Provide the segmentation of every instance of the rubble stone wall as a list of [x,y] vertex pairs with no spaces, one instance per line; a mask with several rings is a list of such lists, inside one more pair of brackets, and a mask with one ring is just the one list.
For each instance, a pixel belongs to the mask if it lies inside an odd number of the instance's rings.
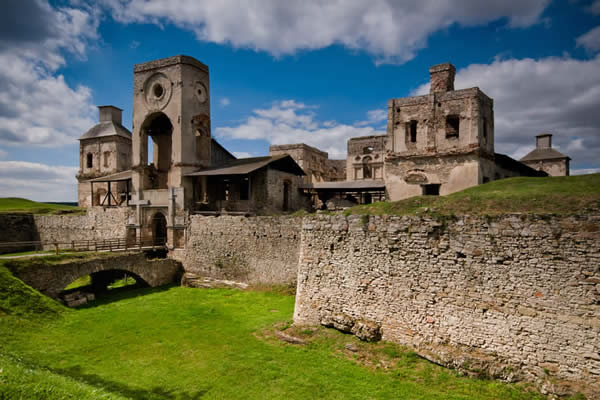
[[551,386],[563,381],[572,383],[593,399],[600,395],[600,216],[545,217],[516,215],[497,217],[462,217],[438,220],[426,217],[310,216],[303,221],[294,321],[300,324],[323,324],[354,333],[365,339],[379,338],[414,347],[418,353],[440,363],[457,367],[477,364],[479,369],[508,380],[529,379]]
[[[33,215],[29,214],[0,214],[0,243],[13,242],[26,242],[39,240],[36,232]],[[4,246],[0,246],[0,254],[34,250],[34,247],[20,244],[14,244],[16,245]]]
[[185,249],[175,251],[173,256],[182,262],[185,271],[218,279],[228,279],[250,283],[275,284],[292,284],[296,282],[300,238],[301,218],[284,216],[276,217],[257,217],[225,216],[216,217],[192,215],[186,233]]
[[122,238],[126,238],[126,228],[129,210],[127,207],[117,207],[111,208],[93,207],[88,209],[86,215],[37,215],[33,216],[35,226],[40,241],[45,242],[55,242],[64,243],[60,247],[67,248],[69,243],[73,241]]

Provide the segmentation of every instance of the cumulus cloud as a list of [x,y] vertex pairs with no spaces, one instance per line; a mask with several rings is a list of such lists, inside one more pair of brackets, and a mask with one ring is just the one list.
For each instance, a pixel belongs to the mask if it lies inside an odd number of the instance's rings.
[[436,0],[425,0],[414,2],[387,0],[337,0],[331,1],[309,0],[300,1],[258,0],[247,2],[241,7],[238,0],[204,1],[200,2],[183,0],[103,0],[116,20],[126,23],[137,22],[162,24],[171,23],[195,33],[199,40],[268,52],[276,56],[295,53],[300,50],[314,50],[338,44],[351,49],[362,49],[375,56],[378,62],[403,63],[413,58],[416,51],[424,47],[430,34],[457,24],[465,26],[474,26],[505,18],[509,27],[525,27],[537,23],[549,0],[459,0],[443,2]]
[[587,51],[592,53],[600,51],[600,25],[581,36],[576,39],[577,47],[584,47]]
[[381,109],[372,110],[367,112],[367,120],[358,122],[356,125],[358,126],[377,125],[387,121],[387,110]]
[[365,126],[342,124],[335,121],[320,122],[316,119],[315,106],[311,106],[291,100],[285,100],[274,103],[270,108],[254,110],[252,116],[238,126],[226,127],[220,127],[216,129],[216,136],[236,139],[257,140],[265,140],[272,144],[306,143],[329,153],[330,158],[346,158],[346,143],[349,138],[353,137],[385,134],[385,131],[381,131],[369,126]]
[[[2,33],[0,41],[0,144],[9,145],[45,145],[54,146],[71,143],[94,123],[90,89],[84,86],[70,87],[62,75],[56,73],[59,67],[65,65],[64,53],[83,58],[89,41],[97,38],[98,16],[94,10],[65,7],[53,8],[46,2],[39,0],[13,1],[0,18]],[[43,27],[31,25],[43,24]]]
[[78,168],[65,166],[53,166],[37,163],[18,161],[0,161],[0,193],[5,197],[23,197],[38,201],[77,201],[77,183],[75,177]]
[[[457,71],[455,88],[480,87],[486,94],[494,99],[495,129],[496,151],[520,158],[535,145],[535,135],[544,132],[553,133],[553,146],[573,158],[572,166],[583,168],[599,166],[600,141],[600,55],[588,60],[579,60],[570,58],[518,59],[495,60],[492,64],[474,64]],[[414,94],[425,94],[430,90],[427,83],[416,90]]]

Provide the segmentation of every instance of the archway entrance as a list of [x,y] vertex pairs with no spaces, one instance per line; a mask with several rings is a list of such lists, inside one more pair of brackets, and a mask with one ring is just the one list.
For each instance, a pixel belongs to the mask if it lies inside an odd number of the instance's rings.
[[[172,135],[173,127],[169,118],[163,112],[156,112],[148,116],[142,125],[142,131],[146,138],[146,152],[144,155],[149,168],[146,189],[166,189],[168,186],[168,173],[170,168],[172,157]],[[149,151],[151,147],[152,151]]]
[[152,223],[152,230],[153,244],[156,246],[164,245],[167,241],[167,222],[165,217],[162,213],[158,212],[153,216]]

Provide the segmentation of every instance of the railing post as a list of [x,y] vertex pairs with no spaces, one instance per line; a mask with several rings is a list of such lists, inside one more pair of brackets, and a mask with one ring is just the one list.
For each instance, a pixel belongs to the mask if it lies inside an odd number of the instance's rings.
[[58,244],[55,240],[54,244],[55,248],[55,254],[58,255],[59,253],[59,249]]
[[76,250],[75,249],[75,242],[76,241],[72,240],[71,245],[72,251]]

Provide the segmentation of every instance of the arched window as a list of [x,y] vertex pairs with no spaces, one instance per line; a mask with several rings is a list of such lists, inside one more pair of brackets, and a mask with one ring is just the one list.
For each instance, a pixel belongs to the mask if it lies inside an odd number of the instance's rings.
[[87,156],[87,168],[92,168],[93,166],[93,155],[92,153],[88,153]]

